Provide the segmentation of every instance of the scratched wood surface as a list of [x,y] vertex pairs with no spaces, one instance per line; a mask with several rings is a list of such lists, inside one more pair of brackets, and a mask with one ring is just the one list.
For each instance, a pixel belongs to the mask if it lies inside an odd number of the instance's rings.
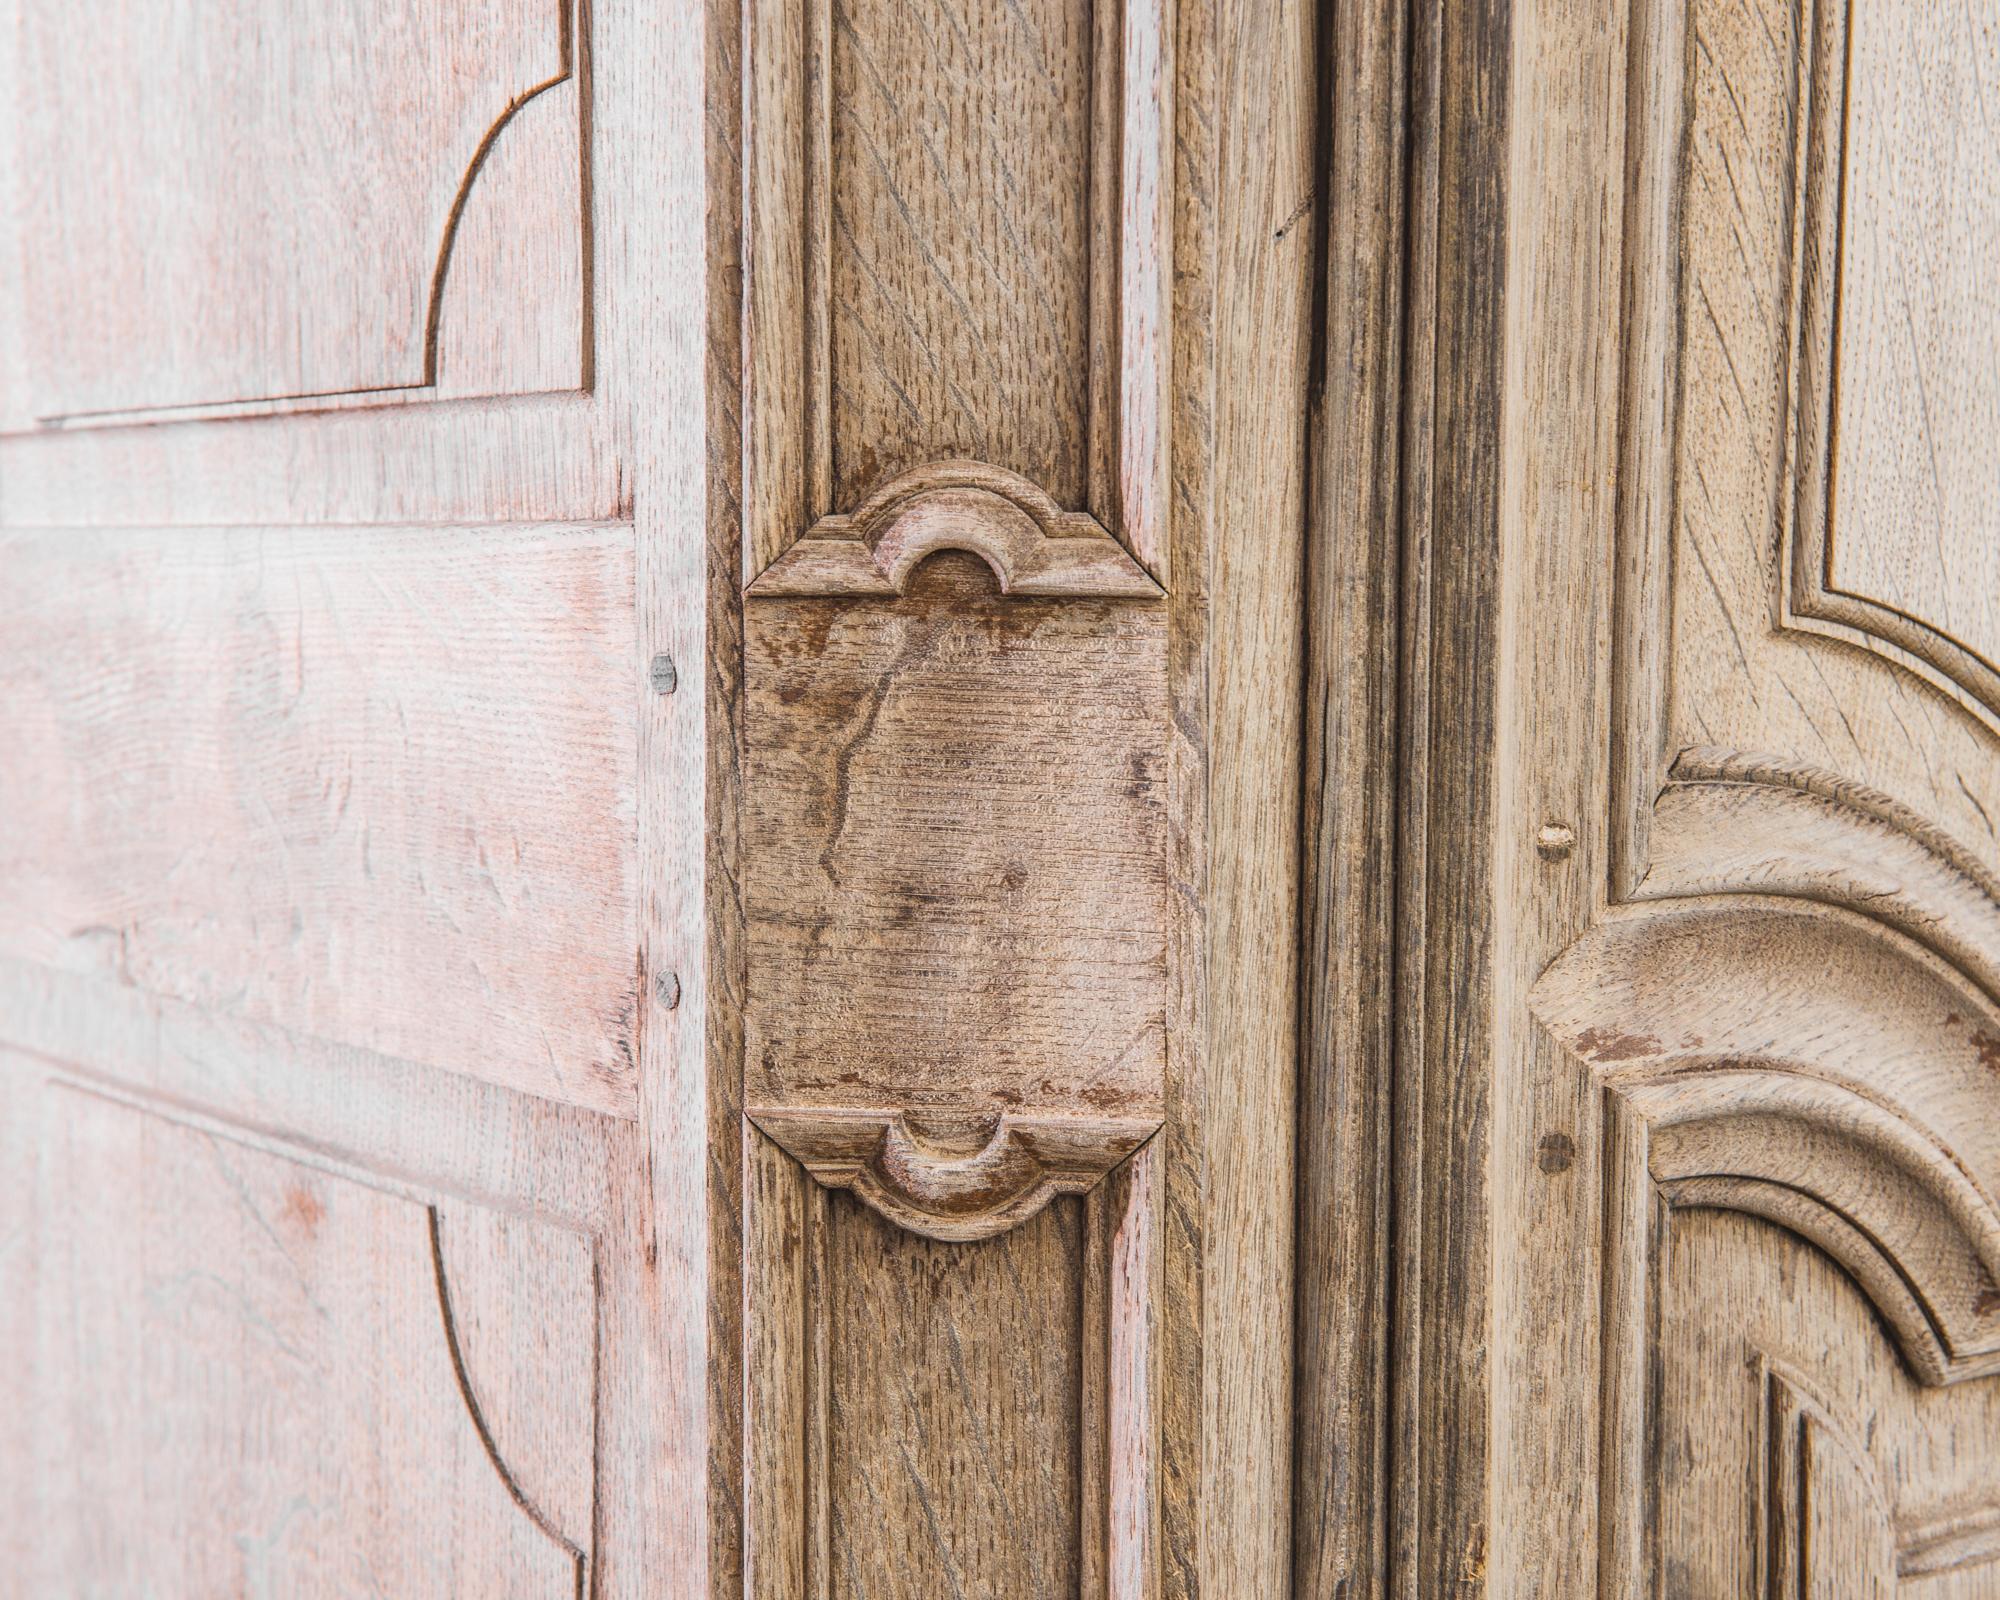
[[831,461],[834,504],[850,506],[895,473],[940,459],[971,458],[1019,472],[1064,504],[1080,504],[1087,491],[1090,367],[1093,6],[1078,0],[920,0],[863,0],[841,6],[829,38],[827,188],[808,204],[825,205],[830,323]]
[[[1116,1215],[1064,1244],[1085,1310],[1046,1324],[1038,1365],[1003,1412],[926,1337],[884,1402],[890,1416],[979,1416],[982,1468],[921,1433],[926,1527],[904,1506],[854,1557],[920,1572],[910,1592],[1271,1593],[1288,1582],[1298,713],[1305,466],[1303,429],[1313,237],[1312,30],[1306,7],[1032,4],[828,7],[759,0],[744,9],[741,322],[743,677],[735,700],[732,910],[741,930],[746,1108],[758,1131],[739,1163],[745,1214],[745,1570],[749,1592],[774,1599],[851,1582],[830,1542],[828,1497],[858,1492],[841,1464],[856,1417],[829,1402],[826,1374],[874,1357],[851,1328],[813,1335],[844,1270],[811,1243],[831,1207],[937,1240],[885,1250],[875,1301],[1015,1327],[1017,1287],[937,1253],[1042,1250],[1076,1189],[1086,1216]],[[1029,1500],[1052,1525],[994,1530],[997,1507],[1021,1502],[1009,1465],[1077,1450],[1076,1476],[1049,1464]]]
[[747,1093],[755,1104],[1033,1110],[1158,1118],[1166,1007],[1165,617],[1157,604],[1003,598],[977,559],[945,555],[905,602],[753,601],[748,615],[745,791],[756,850],[744,867],[751,963],[746,1023]]
[[[0,192],[16,248],[0,252],[0,749],[4,1126],[0,1452],[11,1485],[0,1558],[31,1592],[279,1593],[660,1593],[664,1574],[704,1595],[732,1496],[708,1468],[727,1448],[727,1291],[688,1266],[711,1248],[703,915],[705,696],[656,694],[648,663],[668,652],[700,686],[708,587],[699,522],[708,439],[698,328],[710,259],[703,120],[706,37],[617,0],[570,7],[334,5],[309,28],[284,8],[19,4],[0,8]],[[93,1344],[141,1336],[159,1359],[93,1362],[42,1312],[73,1292]],[[297,1271],[200,1153],[235,1149]],[[300,1174],[325,1209],[312,1249],[291,1237],[279,1174]],[[687,997],[676,1014],[653,1000],[652,965],[681,972]],[[109,1103],[145,1135],[99,1137]],[[261,1313],[304,1359],[257,1342]]]
[[1064,1199],[998,1239],[969,1246],[933,1242],[901,1233],[849,1196],[831,1196],[826,1244],[828,1594],[848,1600],[957,1594],[1060,1600],[1079,1593],[1081,1565],[1084,1233],[1081,1201]]
[[[1821,137],[1845,135],[1837,168],[1841,183],[1833,408],[1836,439],[1826,586],[1863,598],[1959,644],[1990,667],[2000,666],[2000,294],[1989,251],[2000,230],[2000,175],[1975,153],[1996,122],[1984,88],[2000,74],[2000,30],[1987,12],[1853,6],[1847,20],[1844,127],[1824,119]],[[1840,67],[1826,66],[1828,100]]]
[[[1677,1216],[1662,1295],[1664,1371],[1661,1450],[1682,1465],[1662,1482],[1662,1541],[1668,1551],[1701,1551],[1700,1566],[1684,1560],[1682,1569],[1722,1593],[1755,1593],[1760,1575],[1779,1580],[1804,1554],[1807,1583],[1771,1592],[1966,1600],[1992,1593],[2000,1570],[2000,1466],[1990,1445],[2000,1427],[2000,1397],[1991,1383],[1941,1390],[1918,1385],[1881,1339],[1872,1309],[1849,1277],[1795,1236],[1767,1222],[1724,1211],[1700,1210]],[[1796,1389],[1816,1413],[1820,1442],[1803,1452],[1770,1414],[1774,1386]],[[1806,1478],[1780,1494],[1785,1476]]]

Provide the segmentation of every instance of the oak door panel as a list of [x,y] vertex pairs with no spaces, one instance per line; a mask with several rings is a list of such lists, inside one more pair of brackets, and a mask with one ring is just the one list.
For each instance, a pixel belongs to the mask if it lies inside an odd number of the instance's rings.
[[[27,389],[0,423],[8,428],[208,409],[576,388],[584,375],[584,239],[578,25],[568,3],[402,5],[356,0],[315,7],[311,45],[302,45],[290,7],[256,0],[212,8],[105,0],[74,6],[34,0],[21,6],[13,200],[22,227]],[[468,301],[472,323],[445,319]]]
[[[1611,836],[1601,858],[1611,891],[1531,990],[1542,1103],[1574,1096],[1590,1151],[1581,1163],[1568,1133],[1543,1135],[1533,1201],[1552,1207],[1582,1173],[1577,1268],[1593,1286],[1562,1326],[1591,1338],[1602,1363],[1576,1403],[1598,1423],[1595,1567],[1599,1593],[1838,1597],[1980,1594],[1990,1586],[2000,1355],[2000,687],[1983,658],[2000,616],[1991,566],[2000,435],[1988,424],[1999,313],[1985,236],[1995,181],[1966,151],[1978,115],[1972,83],[1998,58],[1991,19],[1922,5],[1695,1],[1635,9],[1626,172],[1623,479],[1610,576]],[[1536,837],[1539,915],[1579,840],[1547,825]],[[1526,1203],[1506,1219],[1508,1259],[1532,1258]]]
[[11,748],[0,774],[0,945],[8,954],[622,1115],[632,1115],[637,992],[633,863],[637,756],[632,532],[628,524],[559,527],[115,530],[0,533],[6,629],[0,640],[0,714]]
[[28,1535],[55,1587],[89,1593],[457,1594],[506,1592],[568,1598],[582,1591],[593,1520],[596,1291],[588,1236],[458,1203],[433,1205],[138,1107],[56,1085],[43,1089],[40,1203],[30,1243],[41,1263],[31,1409],[39,1422],[32,1485],[43,1514]]

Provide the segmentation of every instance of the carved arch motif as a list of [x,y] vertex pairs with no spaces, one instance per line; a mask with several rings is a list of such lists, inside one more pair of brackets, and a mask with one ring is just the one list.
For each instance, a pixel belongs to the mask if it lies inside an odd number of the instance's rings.
[[1538,1019],[1620,1106],[1649,1178],[1669,1205],[1727,1205],[1768,1217],[1808,1237],[1852,1272],[1897,1332],[1913,1371],[1933,1385],[2000,1370],[2000,926],[2000,893],[1986,872],[1888,799],[1836,779],[1714,750],[1684,754],[1655,810],[1652,863],[1632,902],[1614,908],[1548,969],[1531,996]]
[[[1648,1378],[1666,1239],[1675,1211],[1717,1207],[1761,1218],[1802,1237],[1841,1266],[1878,1310],[1917,1381],[1933,1387],[2000,1373],[2000,881],[1954,842],[1889,798],[1826,773],[1715,748],[1683,751],[1651,810],[1651,847],[1643,877],[1545,971],[1529,996],[1537,1020],[1601,1091],[1605,1132],[1601,1503],[1607,1580],[1630,1582],[1653,1565],[1647,1508],[1652,1394]],[[1887,1584],[1947,1549],[1988,1559],[1989,1532],[1928,1529],[1897,1542],[1879,1494],[1859,1495],[1854,1453],[1792,1378],[1768,1375],[1767,1593],[1815,1593],[1804,1565],[1813,1537],[1853,1549]],[[1863,1511],[1820,1527],[1830,1496]]]

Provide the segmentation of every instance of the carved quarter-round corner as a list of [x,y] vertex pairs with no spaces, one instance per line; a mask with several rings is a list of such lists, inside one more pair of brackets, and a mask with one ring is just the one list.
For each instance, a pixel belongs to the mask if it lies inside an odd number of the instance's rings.
[[1843,1266],[1886,1318],[1919,1379],[1937,1385],[2000,1370],[2000,958],[2000,897],[1990,874],[1949,839],[1881,795],[1831,776],[1731,751],[1684,751],[1653,812],[1653,864],[1635,900],[1613,908],[1545,970],[1528,997],[1540,1025],[1590,1074],[1637,1115],[1649,1174],[1671,1204],[1740,1210],[1789,1228]]

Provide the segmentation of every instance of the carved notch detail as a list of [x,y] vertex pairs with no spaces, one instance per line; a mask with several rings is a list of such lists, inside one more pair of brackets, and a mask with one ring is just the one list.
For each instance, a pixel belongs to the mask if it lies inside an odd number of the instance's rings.
[[924,1136],[901,1110],[752,1108],[748,1117],[828,1188],[849,1190],[887,1219],[911,1231],[940,1240],[967,1241],[996,1236],[1034,1215],[1058,1194],[1086,1193],[1153,1135],[1156,1122],[998,1115],[983,1143],[970,1152],[946,1147]]
[[912,572],[929,555],[954,548],[980,556],[994,570],[1003,594],[1028,596],[1091,595],[1112,598],[1158,598],[1162,590],[1090,514],[1064,511],[1033,483],[1005,470],[968,461],[940,463],[899,475],[850,515],[826,516],[750,585],[754,596],[889,596],[903,593]]

